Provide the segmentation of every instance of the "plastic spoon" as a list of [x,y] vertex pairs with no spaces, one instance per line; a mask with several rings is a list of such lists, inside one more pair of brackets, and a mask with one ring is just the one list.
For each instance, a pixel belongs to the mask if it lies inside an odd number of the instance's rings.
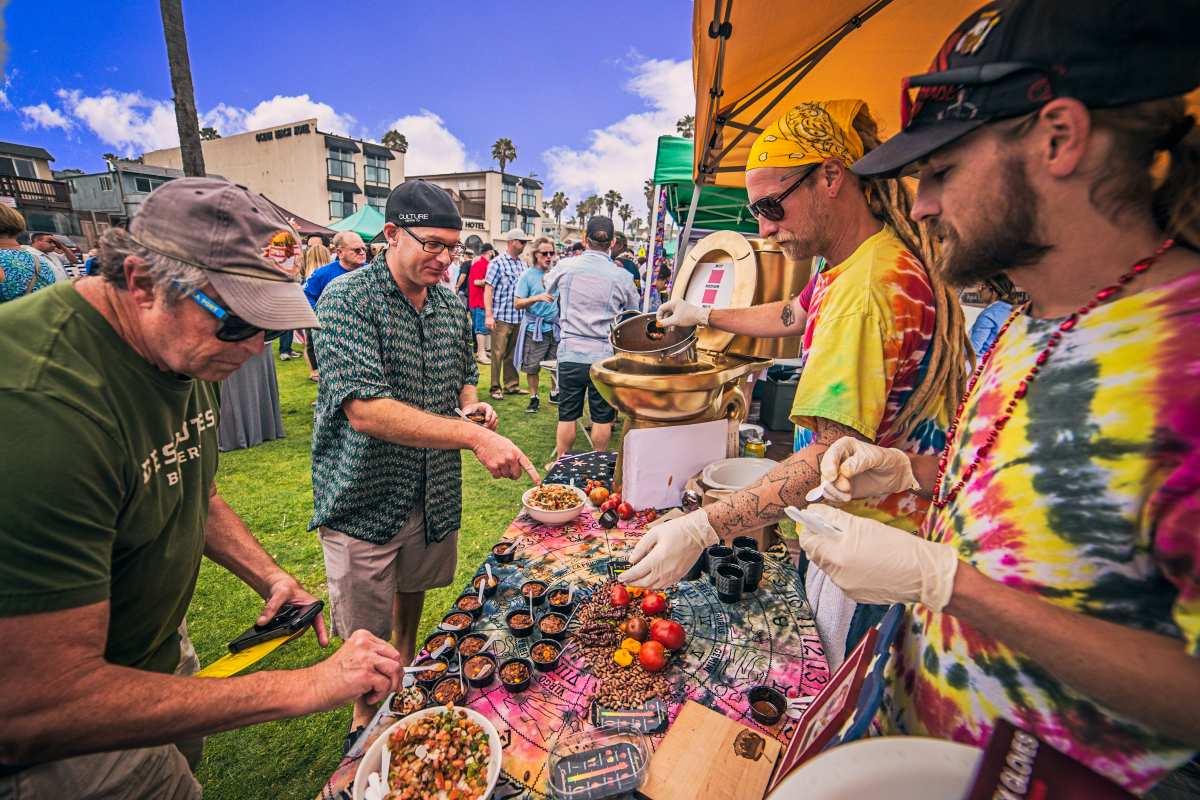
[[823,485],[819,485],[807,493],[805,497],[806,502],[811,503],[817,503],[824,499]]
[[803,525],[818,534],[829,535],[838,535],[843,533],[842,529],[830,523],[814,512],[806,509],[802,510],[789,505],[785,510],[786,515],[794,521]]

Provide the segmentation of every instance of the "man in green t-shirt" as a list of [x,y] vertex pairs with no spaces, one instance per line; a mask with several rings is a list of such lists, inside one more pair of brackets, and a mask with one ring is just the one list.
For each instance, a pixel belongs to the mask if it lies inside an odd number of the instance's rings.
[[[178,178],[150,194],[128,231],[112,229],[100,240],[100,275],[57,286],[0,307],[0,506],[0,641],[5,642],[0,679],[0,798],[199,798],[200,790],[175,742],[243,725],[334,708],[363,695],[376,701],[399,684],[399,663],[395,649],[364,631],[355,632],[332,657],[307,669],[207,680],[192,678],[181,653],[191,648],[180,634],[203,554],[236,574],[267,601],[258,622],[267,622],[284,603],[308,604],[316,600],[267,555],[242,521],[216,492],[218,406],[216,386],[281,330],[318,327],[300,287],[260,254],[271,234],[289,227],[265,199],[225,181]],[[324,622],[317,619],[316,636],[326,646]]]

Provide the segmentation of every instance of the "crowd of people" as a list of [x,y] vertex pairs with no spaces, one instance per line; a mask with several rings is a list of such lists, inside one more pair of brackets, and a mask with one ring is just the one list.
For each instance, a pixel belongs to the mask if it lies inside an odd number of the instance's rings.
[[[1191,797],[1200,731],[1200,414],[1200,366],[1193,341],[1200,322],[1200,137],[1184,98],[1200,84],[1192,34],[1198,15],[1166,0],[1140,2],[1134,21],[1115,4],[1027,0],[989,4],[959,24],[928,73],[905,82],[903,130],[885,141],[864,101],[818,98],[790,109],[757,136],[745,167],[750,212],[795,261],[821,256],[827,264],[799,297],[746,309],[711,309],[672,299],[656,310],[664,325],[701,325],[755,337],[802,336],[804,360],[791,416],[813,439],[747,490],[656,526],[640,540],[620,581],[643,587],[671,586],[719,539],[780,521],[789,506],[806,509],[839,533],[797,532],[807,563],[797,576],[812,604],[825,652],[835,665],[894,602],[906,606],[877,724],[882,731],[986,744],[997,719],[1007,719],[1138,796]],[[351,741],[412,661],[425,592],[453,581],[462,511],[462,455],[469,452],[494,478],[539,481],[539,471],[518,445],[499,433],[497,409],[478,396],[479,366],[490,366],[489,400],[529,393],[528,412],[538,413],[541,366],[556,362],[559,455],[570,447],[586,401],[596,448],[608,447],[614,412],[590,381],[589,365],[608,354],[612,319],[642,302],[637,282],[651,279],[661,300],[671,275],[644,275],[607,217],[592,217],[576,252],[560,257],[552,243],[515,230],[475,254],[462,248],[463,218],[444,189],[413,179],[391,190],[378,253],[352,233],[305,245],[263,197],[223,180],[183,177],[155,189],[128,228],[103,233],[90,275],[59,281],[43,247],[22,250],[20,214],[0,204],[0,481],[9,499],[0,523],[0,638],[12,643],[0,665],[0,797],[199,797],[193,772],[205,734],[352,704]],[[234,573],[264,599],[258,623],[317,598],[270,557],[217,489],[218,383],[281,340],[299,330],[315,384],[312,530],[323,550],[333,633],[345,641],[332,655],[306,668],[199,681],[185,619],[203,556]],[[954,289],[983,283],[996,293],[972,347]],[[315,636],[326,647],[330,634],[318,616]]]

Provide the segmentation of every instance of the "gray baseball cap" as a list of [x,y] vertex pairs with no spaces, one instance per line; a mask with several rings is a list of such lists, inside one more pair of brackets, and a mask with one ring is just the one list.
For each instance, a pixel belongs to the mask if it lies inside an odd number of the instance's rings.
[[128,228],[133,238],[148,250],[203,270],[214,288],[237,316],[265,330],[284,330],[321,327],[299,284],[262,253],[271,239],[278,231],[291,231],[298,241],[300,236],[262,195],[227,181],[210,178],[179,178],[165,183],[148,196]]

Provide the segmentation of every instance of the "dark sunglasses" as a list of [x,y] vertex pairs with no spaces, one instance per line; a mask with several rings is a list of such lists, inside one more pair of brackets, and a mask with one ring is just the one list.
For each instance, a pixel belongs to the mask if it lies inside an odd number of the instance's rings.
[[752,215],[764,218],[770,221],[781,221],[785,214],[782,202],[802,184],[821,164],[817,163],[810,165],[788,188],[777,194],[767,196],[747,205]]
[[407,228],[401,227],[409,236],[421,244],[423,251],[432,254],[439,254],[449,249],[452,256],[457,257],[463,253],[464,249],[462,245],[457,243],[448,245],[446,243],[430,239],[423,239],[417,236]]
[[358,253],[365,253],[367,252],[365,247],[356,247],[354,248],[348,247],[343,248],[349,252]]
[[198,305],[220,321],[221,325],[216,332],[216,336],[219,340],[227,342],[240,342],[251,338],[261,332],[265,334],[264,340],[268,342],[280,337],[285,331],[267,330],[256,326],[240,318],[198,289],[189,289],[176,283]]
[[540,256],[553,256],[555,251],[537,251],[536,254]]

